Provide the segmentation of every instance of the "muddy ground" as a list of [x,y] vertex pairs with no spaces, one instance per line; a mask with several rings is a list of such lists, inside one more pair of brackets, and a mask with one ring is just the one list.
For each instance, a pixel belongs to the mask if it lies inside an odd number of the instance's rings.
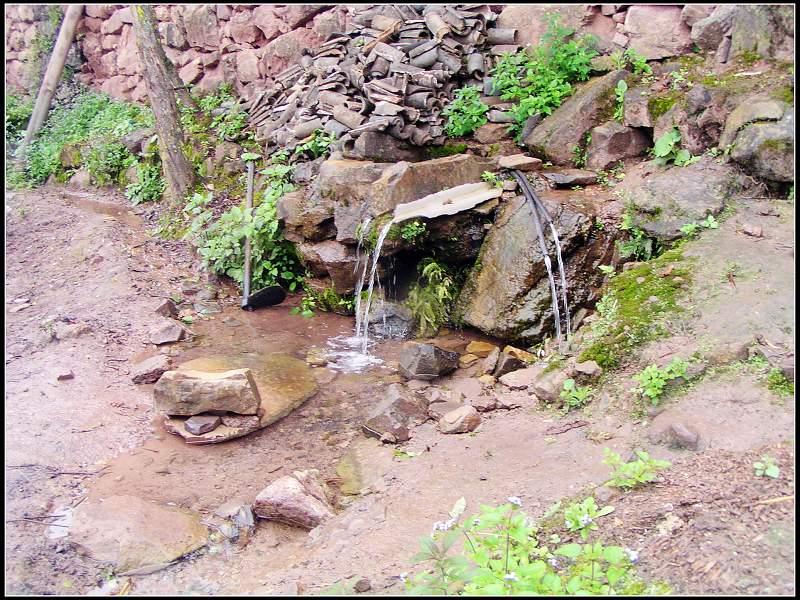
[[[397,342],[386,342],[375,349],[385,364],[361,375],[321,373],[322,390],[291,415],[250,436],[213,446],[189,446],[166,432],[152,411],[152,386],[130,383],[131,363],[161,351],[147,341],[156,302],[187,290],[186,281],[201,278],[196,259],[185,245],[155,237],[156,213],[150,208],[129,209],[124,198],[112,191],[79,192],[51,187],[6,194],[6,592],[20,594],[86,594],[109,580],[130,594],[312,594],[352,576],[369,578],[373,593],[401,593],[400,574],[414,570],[409,560],[434,521],[442,520],[459,497],[467,499],[467,515],[514,494],[531,515],[539,516],[556,501],[583,493],[607,480],[609,469],[601,463],[604,446],[623,454],[638,446],[674,463],[657,484],[607,500],[616,507],[607,536],[639,551],[642,575],[668,581],[677,594],[792,594],[794,585],[794,402],[768,391],[763,381],[747,369],[719,369],[670,399],[660,413],[642,416],[633,405],[630,376],[652,357],[660,360],[760,335],[774,343],[794,343],[793,206],[781,201],[755,201],[738,207],[734,215],[688,248],[700,258],[684,309],[670,324],[672,336],[643,349],[636,363],[605,380],[597,398],[585,411],[564,416],[517,395],[519,408],[490,412],[474,434],[444,436],[430,423],[419,427],[404,449],[419,454],[405,459],[363,436],[359,426],[385,387],[396,380]],[[172,503],[207,515],[233,497],[249,501],[271,481],[296,469],[317,468],[335,489],[337,463],[346,453],[356,453],[370,481],[363,495],[346,500],[338,517],[310,533],[262,520],[248,545],[214,547],[149,575],[115,579],[111,569],[79,553],[69,542],[68,526],[49,526],[51,514],[89,499],[128,494],[165,504]],[[235,288],[222,286],[223,312],[189,326],[196,336],[166,349],[178,363],[210,355],[255,356],[279,351],[303,358],[308,349],[352,330],[352,319],[326,313],[307,319],[288,313],[299,298],[252,314],[239,311]],[[694,452],[651,443],[649,434],[660,422],[688,418],[701,432],[702,450]],[[776,457],[782,473],[778,480],[754,476],[752,463],[765,453]],[[478,336],[457,332],[440,341],[457,347]],[[461,370],[437,384],[452,387],[473,374]],[[763,226],[763,239],[741,233],[746,222]],[[559,425],[581,419],[588,424],[556,434]]]

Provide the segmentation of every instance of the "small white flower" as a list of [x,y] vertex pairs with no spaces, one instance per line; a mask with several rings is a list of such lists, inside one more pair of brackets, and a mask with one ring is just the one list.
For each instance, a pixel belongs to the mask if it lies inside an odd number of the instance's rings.
[[638,562],[639,555],[638,551],[633,550],[626,548],[625,551],[628,555],[630,562],[636,564],[634,563]]
[[593,522],[593,520],[589,515],[585,515],[580,518],[580,524],[585,527]]
[[504,580],[511,581],[518,581],[518,578],[515,573],[511,572],[512,573],[509,573],[504,576]]
[[522,506],[522,502],[520,498],[515,496],[507,497],[507,501],[512,504],[517,506],[520,507]]

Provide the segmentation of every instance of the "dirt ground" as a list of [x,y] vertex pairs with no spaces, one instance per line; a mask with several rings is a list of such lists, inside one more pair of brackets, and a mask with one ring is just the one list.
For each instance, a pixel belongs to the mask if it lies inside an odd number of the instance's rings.
[[[343,511],[311,533],[262,520],[248,545],[214,547],[152,574],[124,579],[130,594],[312,594],[352,576],[369,578],[373,594],[402,593],[399,574],[415,570],[410,562],[420,538],[464,496],[468,514],[513,495],[521,498],[525,511],[536,517],[561,498],[574,496],[606,481],[610,470],[601,463],[604,446],[623,454],[640,447],[674,463],[659,483],[607,500],[616,507],[607,536],[639,551],[643,576],[667,580],[677,594],[793,594],[794,586],[794,401],[776,398],[752,373],[729,371],[713,374],[666,402],[661,414],[632,418],[629,371],[619,372],[586,411],[562,416],[518,394],[519,408],[490,412],[474,434],[444,436],[429,422],[402,449],[419,454],[405,460],[363,436],[359,427],[385,386],[400,380],[394,369],[398,342],[382,343],[377,350],[385,364],[367,373],[336,375],[320,368],[321,390],[291,415],[250,436],[213,446],[189,446],[164,430],[152,411],[152,385],[133,385],[128,374],[133,361],[160,351],[147,341],[155,304],[199,277],[196,260],[182,243],[164,241],[152,235],[157,216],[151,208],[131,209],[115,191],[78,192],[51,187],[6,194],[6,592],[17,594],[86,594],[113,577],[109,568],[79,553],[47,515],[90,499],[127,494],[208,514],[233,497],[250,502],[268,483],[294,470],[316,468],[335,488],[337,461],[354,451],[371,477],[365,493],[343,503]],[[671,324],[673,336],[641,351],[642,362],[758,335],[794,346],[793,206],[775,201],[775,215],[761,215],[756,204],[740,207],[733,217],[689,247],[702,258],[684,312]],[[237,356],[284,352],[303,359],[308,349],[352,330],[352,319],[325,313],[308,320],[288,313],[297,297],[280,306],[249,314],[239,310],[234,288],[222,286],[223,313],[191,324],[194,338],[166,349],[178,363],[208,355]],[[700,452],[677,450],[650,441],[649,431],[661,419],[691,418],[704,442]],[[752,463],[765,453],[776,457],[782,473],[778,480],[754,476]],[[741,235],[741,224],[755,221],[765,227],[763,240]],[[552,426],[580,419],[589,424],[556,434]],[[436,384],[448,388],[469,375],[460,371]],[[475,335],[455,333],[444,342],[463,345]],[[724,277],[736,262],[736,287]]]

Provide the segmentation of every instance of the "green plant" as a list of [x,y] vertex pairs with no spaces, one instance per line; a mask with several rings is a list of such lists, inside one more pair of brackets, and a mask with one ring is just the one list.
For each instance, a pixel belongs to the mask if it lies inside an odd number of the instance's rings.
[[244,131],[247,126],[248,115],[245,111],[233,109],[214,117],[211,123],[211,127],[215,130],[217,135],[224,140],[233,141],[237,141],[244,135]]
[[339,294],[332,288],[326,288],[320,291],[304,285],[305,294],[301,301],[300,307],[293,308],[290,312],[292,314],[300,314],[305,317],[313,316],[314,310],[318,309],[327,312],[332,312],[340,314],[351,315],[354,313],[355,301],[355,297],[346,297]]
[[677,127],[672,127],[657,140],[652,151],[657,165],[664,166],[673,161],[676,166],[685,166],[691,164],[700,160],[701,156],[692,156],[688,150],[680,148],[679,144],[681,139],[681,135]]
[[622,258],[633,258],[639,261],[648,261],[656,252],[657,248],[653,239],[648,237],[643,230],[633,223],[633,208],[629,206],[623,216],[623,219],[620,225],[620,230],[626,232],[628,235],[626,240],[617,241],[617,245]]
[[518,103],[511,111],[515,119],[512,131],[519,133],[526,120],[532,115],[539,114],[543,116],[551,114],[572,92],[572,83],[588,79],[591,68],[591,60],[597,53],[593,46],[595,41],[589,37],[570,39],[575,31],[561,25],[557,14],[550,14],[548,28],[538,46],[525,49],[513,54],[505,53],[491,72],[495,92],[504,100]]
[[772,456],[766,455],[762,455],[759,460],[753,464],[755,475],[760,477],[765,476],[776,479],[780,476],[780,470]]
[[489,107],[480,100],[480,89],[475,86],[465,86],[455,92],[454,99],[442,110],[442,116],[446,117],[445,132],[449,137],[457,137],[467,135],[488,122],[486,117]]
[[574,408],[579,408],[584,406],[589,400],[592,394],[591,388],[587,386],[584,387],[576,386],[574,379],[570,378],[564,381],[563,386],[560,396],[564,401],[564,408],[568,411]]
[[17,142],[21,138],[24,133],[33,110],[34,104],[32,98],[24,98],[11,94],[6,94],[4,103],[5,105],[5,132],[6,140],[13,143]]
[[231,83],[224,83],[219,85],[217,89],[213,92],[205,95],[198,99],[197,103],[200,110],[209,113],[213,110],[220,107],[224,102],[235,100]]
[[624,179],[625,175],[624,170],[624,163],[620,160],[616,165],[607,170],[597,170],[597,180],[599,184],[605,187],[611,187],[620,181]]
[[561,544],[558,535],[545,537],[527,515],[519,509],[522,501],[510,496],[508,503],[495,507],[481,505],[479,514],[466,519],[464,524],[458,524],[458,514],[453,510],[448,521],[434,524],[434,534],[421,540],[421,550],[411,559],[416,563],[426,563],[430,566],[410,577],[402,576],[409,594],[418,596],[433,595],[624,595],[668,593],[669,587],[659,582],[648,585],[636,575],[634,564],[638,557],[636,552],[617,546],[604,545],[601,541],[585,544],[573,543]]
[[497,174],[489,171],[484,171],[481,176],[482,181],[487,183],[494,187],[499,188],[503,188],[503,181],[499,178]]
[[693,223],[688,223],[682,226],[679,230],[687,237],[693,237],[697,232],[700,226],[696,223],[692,222]]
[[420,274],[418,281],[411,285],[406,303],[413,315],[418,329],[418,334],[422,337],[434,336],[442,326],[449,321],[452,302],[456,296],[456,283],[445,267],[432,259],[426,259],[421,261],[418,267]]
[[638,394],[649,398],[654,406],[658,404],[661,396],[668,381],[680,378],[685,377],[687,372],[688,362],[679,358],[675,358],[664,368],[660,369],[655,365],[649,365],[639,373],[633,376],[633,379],[639,383],[640,387],[635,390]]
[[600,529],[595,520],[613,512],[614,508],[610,506],[603,507],[602,509],[597,506],[594,497],[589,497],[579,503],[577,502],[571,504],[564,510],[565,526],[570,532],[578,532],[583,540],[587,539],[590,531],[595,531]]
[[94,183],[103,186],[121,182],[121,177],[125,170],[137,161],[121,143],[115,142],[106,142],[90,146],[87,151],[84,161],[84,165],[91,176]]
[[652,75],[652,68],[647,63],[646,57],[637,53],[634,49],[630,48],[625,51],[624,56],[631,65],[633,69],[633,73],[636,75],[642,74],[647,75]]
[[653,481],[656,477],[658,472],[671,466],[670,462],[651,458],[646,451],[636,450],[637,461],[623,462],[620,455],[605,447],[603,464],[609,465],[612,469],[611,479],[605,484],[614,487],[618,487],[628,490]]
[[701,227],[708,229],[716,229],[720,226],[713,215],[708,215],[707,218],[699,223],[693,222],[684,225],[679,229],[686,237],[694,237]]
[[617,84],[615,90],[615,95],[616,103],[613,118],[619,122],[623,122],[624,110],[624,104],[625,94],[628,88],[627,84],[625,80],[620,80]]
[[417,243],[426,233],[426,225],[425,223],[415,219],[404,224],[400,229],[400,237],[411,244]]
[[[610,277],[615,276],[616,272],[615,268],[611,265],[599,265],[598,268],[603,274]],[[598,307],[599,305],[601,303],[598,303]]]
[[779,396],[785,396],[789,397],[794,396],[794,385],[792,381],[788,379],[780,368],[773,368],[767,373],[766,380],[768,389]]
[[329,153],[331,144],[336,140],[336,136],[333,132],[329,133],[322,129],[317,129],[312,134],[310,140],[296,146],[294,151],[293,156],[309,155],[312,160]]
[[586,146],[582,147],[578,145],[572,147],[573,163],[576,168],[581,168],[585,167],[587,158],[587,150],[588,144],[591,140],[591,136],[587,136]]
[[143,202],[159,200],[166,188],[166,183],[162,175],[160,166],[143,163],[137,164],[137,181],[129,184],[126,188],[125,193],[126,197],[135,205]]
[[627,61],[624,54],[622,50],[616,50],[610,54],[609,57],[611,64],[615,70],[625,69],[627,65]]

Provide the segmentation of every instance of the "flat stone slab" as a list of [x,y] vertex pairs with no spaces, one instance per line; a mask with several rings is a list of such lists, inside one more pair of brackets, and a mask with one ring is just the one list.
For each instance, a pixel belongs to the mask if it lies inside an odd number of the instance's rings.
[[560,171],[543,173],[542,176],[557,187],[571,187],[577,185],[591,185],[597,183],[597,176],[594,171],[575,169],[565,169]]
[[80,504],[75,511],[69,534],[70,541],[95,560],[112,564],[116,573],[120,575],[148,573],[165,568],[181,557],[206,545],[208,530],[201,522],[201,515],[182,509],[157,505],[134,496],[111,496],[100,501],[88,500]]
[[226,411],[244,415],[255,415],[258,411],[261,401],[251,371],[247,369],[237,369],[219,373],[187,370],[177,371],[169,371],[163,374],[154,388],[155,407],[157,411],[176,416],[191,416],[210,411]]

